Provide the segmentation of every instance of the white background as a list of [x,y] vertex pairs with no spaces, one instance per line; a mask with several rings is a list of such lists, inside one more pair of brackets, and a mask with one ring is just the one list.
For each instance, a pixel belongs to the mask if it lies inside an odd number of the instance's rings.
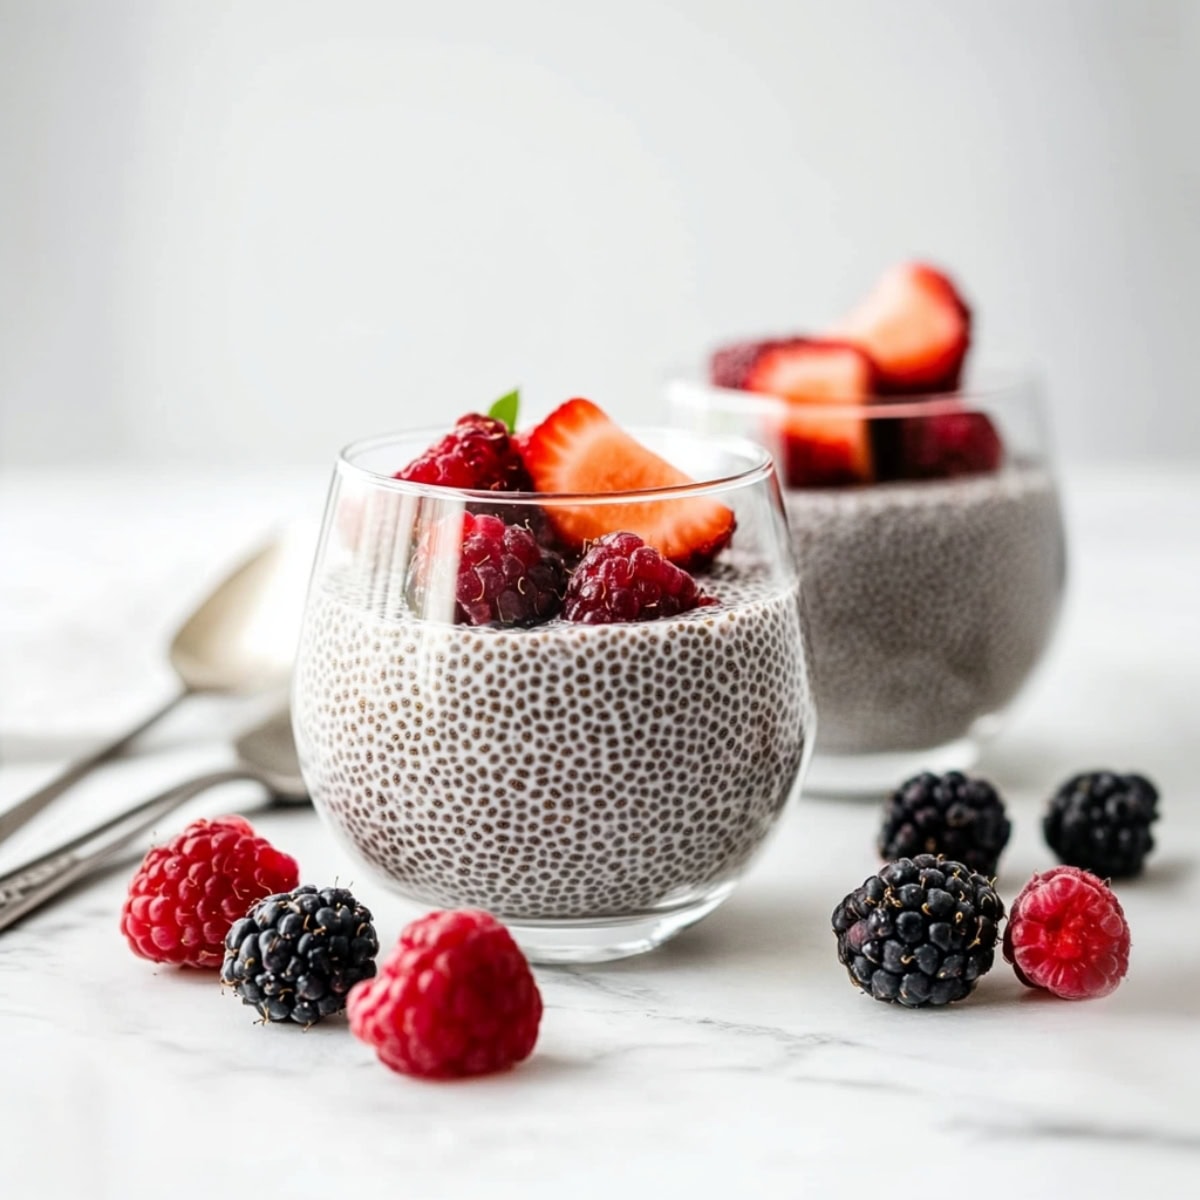
[[980,353],[1039,364],[1049,382],[1060,448],[1069,460],[1200,458],[1200,4],[1194,0],[963,0],[850,3],[750,0],[735,2],[300,0],[0,0],[0,462],[322,462],[353,436],[446,419],[520,383],[534,412],[581,392],[628,419],[661,404],[661,375],[724,336],[799,329],[832,319],[897,257],[926,255],[954,270],[978,310]]

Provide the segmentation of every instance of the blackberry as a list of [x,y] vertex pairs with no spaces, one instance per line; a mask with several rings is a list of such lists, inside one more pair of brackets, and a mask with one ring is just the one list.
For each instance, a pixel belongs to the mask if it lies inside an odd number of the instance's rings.
[[882,858],[889,860],[921,854],[941,854],[987,876],[995,875],[999,857],[1010,837],[1011,827],[1003,802],[993,786],[982,779],[970,779],[955,770],[940,777],[928,772],[909,778],[885,803],[878,845]]
[[1158,817],[1158,791],[1150,781],[1138,774],[1120,775],[1106,770],[1077,774],[1065,782],[1051,799],[1043,824],[1045,839],[1062,863],[1084,869],[1102,878],[1127,878],[1141,873],[1147,855],[1155,845],[1150,826]]
[[225,940],[225,957],[221,972],[221,983],[232,986],[245,1004],[255,1008],[266,1021],[279,1022],[290,1020],[307,1027],[344,1008],[347,994],[354,984],[374,976],[379,946],[371,915],[346,889],[304,885],[290,892],[268,896],[256,903],[246,916],[234,923]]
[[833,912],[832,925],[837,938],[838,954],[854,985],[874,998],[912,1008],[943,1005],[965,998],[993,964],[999,924],[1004,914],[1004,904],[988,880],[961,863],[933,855],[923,854],[890,862],[842,900]]

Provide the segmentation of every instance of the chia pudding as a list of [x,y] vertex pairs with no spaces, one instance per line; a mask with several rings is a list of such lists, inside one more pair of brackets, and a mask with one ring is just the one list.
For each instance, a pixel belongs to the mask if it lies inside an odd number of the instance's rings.
[[786,490],[785,504],[804,590],[819,727],[818,751],[837,754],[922,750],[968,736],[977,720],[1003,711],[1037,663],[1051,636],[1059,608],[1065,572],[1063,533],[1056,491],[1050,474],[1041,466],[1013,463],[997,472],[953,479],[884,483],[862,488]]
[[479,906],[507,919],[584,918],[668,910],[704,899],[735,879],[763,843],[796,781],[812,719],[796,589],[727,568],[703,584],[720,602],[670,618],[626,624],[580,625],[556,618],[533,629],[474,627],[417,619],[400,600],[372,602],[333,575],[313,586],[298,660],[295,699],[298,748],[314,801],[329,822],[367,861],[411,898],[430,904]]

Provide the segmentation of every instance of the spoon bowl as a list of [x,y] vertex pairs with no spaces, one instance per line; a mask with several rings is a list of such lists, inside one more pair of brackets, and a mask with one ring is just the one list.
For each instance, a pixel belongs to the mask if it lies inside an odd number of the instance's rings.
[[292,525],[233,570],[204,599],[180,627],[169,648],[169,659],[182,684],[181,690],[133,728],[62,771],[54,779],[0,815],[0,843],[15,832],[96,767],[113,758],[189,696],[201,692],[259,692],[286,681],[298,638],[315,534],[310,526]]
[[258,692],[286,681],[298,638],[314,542],[312,529],[293,526],[241,563],[212,590],[180,627],[169,646],[170,663],[188,692]]

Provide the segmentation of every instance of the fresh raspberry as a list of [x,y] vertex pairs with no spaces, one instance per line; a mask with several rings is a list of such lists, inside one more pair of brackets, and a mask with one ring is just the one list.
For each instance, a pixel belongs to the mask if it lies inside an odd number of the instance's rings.
[[533,488],[528,474],[504,422],[478,414],[469,414],[460,418],[451,431],[395,475],[399,479],[473,490],[496,491],[529,491]]
[[570,621],[591,624],[618,623],[673,616],[716,601],[703,595],[692,576],[669,561],[634,533],[615,532],[600,537],[588,550],[573,573],[566,591],[564,615]]
[[1044,989],[1064,999],[1083,999],[1103,996],[1113,991],[1127,972],[1131,937],[1120,903],[1111,889],[1094,875],[1072,866],[1061,866],[1033,876],[1014,901],[1004,937],[1004,955],[1026,986]]
[[528,527],[511,525],[495,515],[466,513],[460,517],[451,517],[431,527],[415,557],[409,581],[409,600],[418,612],[433,619],[450,614],[431,611],[441,604],[451,608],[450,592],[453,587],[453,620],[470,625],[532,625],[548,620],[558,612],[566,585],[566,570],[559,554],[542,547]]
[[543,1008],[541,997],[527,961],[506,928],[484,911],[436,911],[408,925],[376,977],[358,984],[349,994],[347,1008],[352,1033],[374,1048],[382,1062],[397,1072],[431,1078],[453,1078],[501,1071],[525,1059],[534,1049]]
[[297,885],[299,873],[296,861],[256,835],[250,823],[240,816],[229,816],[193,822],[167,844],[150,849],[132,880],[122,913],[121,928],[135,954],[150,961],[202,968],[220,968],[224,957],[224,941],[233,923],[243,917],[255,901],[273,893],[289,891]]
[[901,423],[900,450],[901,470],[904,477],[921,479],[948,478],[995,471],[1002,465],[1004,450],[999,433],[990,418],[981,412],[962,411],[902,419]]

